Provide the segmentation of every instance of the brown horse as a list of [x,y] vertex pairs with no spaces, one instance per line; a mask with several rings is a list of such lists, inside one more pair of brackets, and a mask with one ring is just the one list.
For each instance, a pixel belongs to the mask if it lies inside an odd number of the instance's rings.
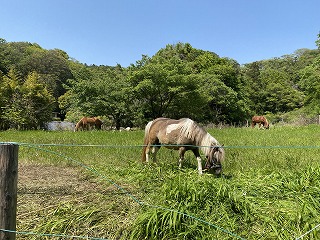
[[253,116],[252,119],[252,128],[254,128],[256,124],[258,124],[260,129],[261,126],[262,124],[265,129],[269,129],[269,123],[267,119],[265,118],[267,117],[261,116]]
[[200,147],[206,158],[205,170],[209,170],[213,169],[215,174],[220,174],[222,170],[221,162],[224,158],[225,153],[222,147],[214,137],[213,137],[195,122],[193,120],[186,118],[177,120],[166,118],[158,118],[146,124],[142,160],[144,162],[149,162],[150,149],[154,161],[156,161],[156,154],[162,145],[175,150],[179,150],[180,159],[179,160],[179,166],[181,169],[185,151],[191,150],[194,154],[198,162],[198,168],[199,174],[203,174],[202,167],[202,162],[199,151]]
[[80,119],[80,120],[76,125],[74,131],[85,130],[89,130],[96,129],[100,130],[103,123],[99,118],[94,117],[90,118],[86,117],[84,117]]

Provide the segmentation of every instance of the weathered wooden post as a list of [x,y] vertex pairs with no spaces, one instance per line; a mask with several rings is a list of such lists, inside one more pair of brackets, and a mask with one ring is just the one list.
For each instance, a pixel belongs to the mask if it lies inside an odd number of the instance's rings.
[[[12,143],[0,143],[0,240],[16,240],[16,221],[17,199],[17,189],[18,167],[18,151],[19,147],[18,144]],[[8,231],[1,231],[3,230],[10,230]]]

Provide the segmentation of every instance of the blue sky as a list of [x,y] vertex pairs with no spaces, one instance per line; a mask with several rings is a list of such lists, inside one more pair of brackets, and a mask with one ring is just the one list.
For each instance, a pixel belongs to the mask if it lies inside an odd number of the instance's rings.
[[45,49],[52,49],[56,48],[66,51],[70,57],[75,59],[82,63],[113,66],[119,64],[126,67],[140,59],[143,54],[151,57],[159,50],[169,44],[174,44],[180,42],[189,43],[195,48],[214,52],[221,57],[228,57],[236,60],[241,64],[271,58],[293,53],[297,49],[303,48],[316,49],[315,41],[320,30],[320,0],[270,0],[266,1],[256,0],[144,0],[8,0],[0,0],[0,37],[10,42],[24,41],[38,44]]

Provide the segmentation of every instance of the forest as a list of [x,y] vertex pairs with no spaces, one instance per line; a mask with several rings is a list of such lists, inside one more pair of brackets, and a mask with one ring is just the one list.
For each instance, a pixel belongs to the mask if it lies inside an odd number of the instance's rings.
[[47,122],[52,121],[54,111],[60,119],[75,122],[83,116],[100,116],[106,124],[116,127],[142,127],[148,121],[159,116],[175,118],[188,117],[204,124],[215,124],[222,123],[227,125],[242,124],[248,120],[255,114],[268,116],[272,123],[283,122],[299,122],[309,123],[320,114],[320,32],[315,41],[318,49],[299,49],[291,54],[241,65],[234,59],[219,56],[213,52],[194,48],[188,43],[168,44],[152,56],[143,55],[139,60],[127,67],[123,67],[119,64],[115,66],[95,65],[87,65],[69,57],[65,51],[58,49],[47,50],[35,43],[23,42],[8,42],[0,37],[0,130],[15,129],[22,130],[43,128]]

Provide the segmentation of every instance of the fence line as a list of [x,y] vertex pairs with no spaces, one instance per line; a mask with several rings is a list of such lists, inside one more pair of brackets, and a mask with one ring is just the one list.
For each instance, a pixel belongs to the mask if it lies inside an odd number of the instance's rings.
[[[161,209],[177,213],[188,217],[206,224],[217,229],[234,237],[243,240],[247,240],[223,228],[199,218],[176,210],[150,204],[141,201],[110,179],[96,170],[84,164],[83,163],[65,155],[65,154],[60,153],[46,149],[40,147],[51,146],[78,147],[90,147],[113,148],[124,148],[137,147],[141,148],[146,145],[94,145],[86,144],[88,145],[76,144],[33,144],[29,143],[9,142],[4,142],[7,143],[16,144],[22,146],[32,148],[37,150],[42,151],[62,157],[67,160],[71,161],[95,174],[97,176],[113,184],[116,188],[120,190],[131,198],[141,206],[146,206],[148,207]],[[259,148],[266,149],[320,149],[320,146],[221,146],[224,148],[237,149],[257,149]],[[18,234],[31,235],[59,237],[70,238],[76,238],[98,240],[109,240],[107,239],[90,237],[76,236],[71,236],[59,234],[45,234],[29,232],[22,232],[0,229],[0,231],[7,232],[14,232]],[[301,239],[315,230],[320,227],[320,223],[313,228],[295,239],[297,240]],[[176,145],[151,145],[154,146],[178,146]],[[210,147],[212,146],[193,146],[195,147]],[[180,146],[192,146],[194,145],[177,145]],[[0,144],[4,144],[1,141]]]
[[54,237],[71,238],[83,239],[92,240],[111,240],[109,239],[101,238],[89,237],[69,235],[57,234],[52,234],[38,233],[23,231],[14,231],[10,230],[0,229],[0,231],[12,233],[15,233],[21,235],[35,235],[45,237]]
[[304,237],[319,227],[320,227],[320,224],[317,225],[313,228],[305,233],[299,237],[296,238],[296,240],[302,239]]
[[[220,147],[228,149],[320,149],[320,146],[316,145],[262,145],[264,146],[258,145],[226,145],[222,145],[224,146],[220,146]],[[47,146],[76,147],[89,147],[110,148],[141,148],[146,146],[148,145],[105,145],[83,144],[41,144],[13,142],[5,142],[8,143],[17,144],[21,146],[34,146],[43,147]],[[206,147],[211,148],[214,146],[201,146],[189,145],[169,144],[158,144],[154,145],[149,145],[151,146],[160,147],[158,146],[169,147],[178,146],[185,147],[189,147],[204,148]],[[1,145],[4,142],[0,142]]]
[[[148,207],[161,209],[169,211],[178,213],[206,224],[217,229],[234,237],[238,239],[245,240],[245,239],[223,228],[211,223],[204,220],[188,214],[180,212],[176,210],[167,208],[142,202],[135,197],[130,193],[114,182],[96,170],[90,167],[89,167],[81,162],[74,159],[63,154],[53,151],[37,147],[36,146],[36,145],[40,146],[44,146],[41,144],[32,144],[20,143],[21,146],[32,148],[59,156],[64,158],[75,163],[80,166],[90,171],[96,175],[96,176],[100,177],[105,180],[106,180],[112,184],[131,198],[141,206],[146,206]],[[79,146],[87,146],[94,147],[95,145],[76,145]],[[62,146],[60,145],[52,144],[49,146]],[[106,147],[106,145],[96,145],[102,147],[100,146]],[[66,146],[76,146],[74,145],[63,145]],[[115,147],[114,145],[111,147]],[[138,147],[142,147],[142,144],[141,146]],[[45,145],[48,146],[50,145]]]

